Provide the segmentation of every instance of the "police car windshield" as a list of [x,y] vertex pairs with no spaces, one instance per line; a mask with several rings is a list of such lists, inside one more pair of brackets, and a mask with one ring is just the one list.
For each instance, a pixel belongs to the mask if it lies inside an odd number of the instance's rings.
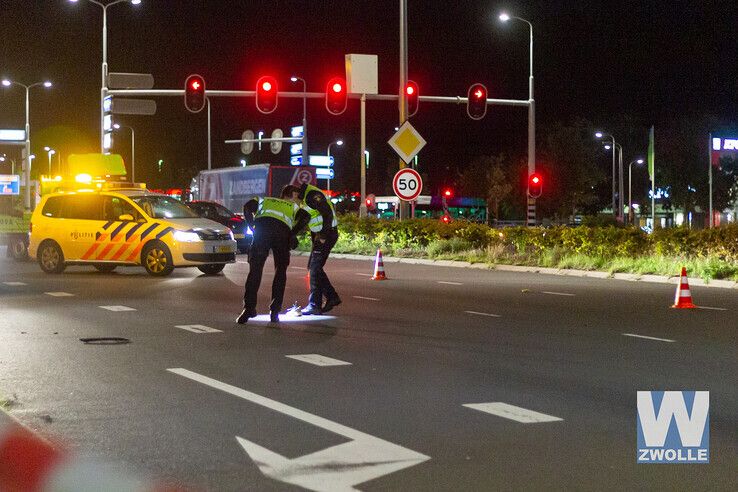
[[166,219],[197,218],[199,216],[181,202],[173,198],[166,196],[149,195],[145,196],[131,197],[134,202],[143,209],[146,214],[151,218]]

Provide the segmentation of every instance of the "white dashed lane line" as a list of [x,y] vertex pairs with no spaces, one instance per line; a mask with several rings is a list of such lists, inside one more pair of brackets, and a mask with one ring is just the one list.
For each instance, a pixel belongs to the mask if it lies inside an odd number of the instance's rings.
[[204,325],[175,325],[175,328],[177,328],[195,333],[201,334],[206,333],[222,333],[222,330],[215,329]]
[[360,273],[355,273],[355,275],[361,276],[372,277],[372,274]]
[[289,358],[314,365],[324,367],[333,366],[337,366],[352,365],[351,363],[328,357],[317,354],[300,354],[296,355],[286,355],[285,357]]
[[562,418],[556,417],[501,402],[493,402],[489,403],[465,404],[462,406],[487,413],[526,424],[533,423],[541,423],[559,421],[563,421]]
[[99,306],[99,308],[110,311],[115,312],[136,311],[136,309],[131,307],[119,305],[113,305],[111,306]]
[[710,310],[721,311],[726,311],[729,309],[725,308],[715,307],[702,306],[698,306],[698,309]]
[[376,298],[360,296],[352,296],[353,298],[358,299],[373,301],[378,301],[381,299]]
[[468,314],[482,316],[489,317],[493,317],[498,318],[502,316],[497,314],[479,312],[473,311],[463,311]]
[[54,297],[71,297],[75,295],[70,293],[64,292],[45,292],[45,294]]
[[302,270],[307,270],[307,267],[295,266],[290,266],[289,268],[293,269]]
[[4,285],[11,286],[26,286],[27,284],[23,282],[14,282],[10,281],[12,282],[3,282]]
[[459,282],[443,281],[437,281],[437,283],[447,285],[449,285],[460,286],[464,284]]
[[574,297],[575,295],[576,294],[559,292],[546,291],[542,291],[543,294],[553,295],[560,296]]
[[665,342],[670,343],[674,343],[675,341],[676,340],[660,338],[628,333],[623,333],[623,336],[638,338],[657,341]]

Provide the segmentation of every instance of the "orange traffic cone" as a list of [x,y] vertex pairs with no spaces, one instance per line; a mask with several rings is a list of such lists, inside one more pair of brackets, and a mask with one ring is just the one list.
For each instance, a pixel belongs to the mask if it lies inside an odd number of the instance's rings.
[[680,282],[677,288],[675,298],[675,304],[671,307],[679,309],[693,309],[698,307],[693,304],[687,276],[686,268],[682,267]]
[[387,280],[385,273],[381,249],[378,249],[377,254],[375,261],[374,275],[371,278],[371,280]]

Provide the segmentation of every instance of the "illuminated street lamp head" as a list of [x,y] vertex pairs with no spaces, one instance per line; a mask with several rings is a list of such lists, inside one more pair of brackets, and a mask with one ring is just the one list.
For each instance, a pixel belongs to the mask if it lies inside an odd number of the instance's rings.
[[113,124],[113,128],[116,130],[120,129],[120,125],[118,123],[114,123],[116,124]]
[[503,22],[508,22],[511,18],[509,15],[509,14],[502,12],[499,16],[499,20]]
[[613,147],[612,146],[608,144],[609,145],[605,145],[604,148],[605,150],[609,150]]
[[6,87],[9,87],[11,85],[11,81],[7,79],[3,79],[2,81],[2,85]]
[[141,0],[130,0],[130,3],[133,5],[139,5],[141,2]]
[[44,151],[48,152],[52,149],[50,147],[46,146],[44,147]]
[[644,159],[640,158],[635,162],[640,165],[644,163]]
[[290,79],[291,82],[297,82],[298,80],[298,78],[296,76],[292,76]]
[[598,138],[598,139],[603,137],[604,135],[603,133],[598,131],[598,132],[595,133],[595,137]]
[[342,146],[344,142],[342,141],[344,140],[339,140],[335,143],[339,146]]
[[45,88],[49,88],[52,87],[52,83],[49,81],[45,81],[43,84],[43,85]]
[[51,155],[53,155],[57,152],[53,149],[51,149],[47,152]]

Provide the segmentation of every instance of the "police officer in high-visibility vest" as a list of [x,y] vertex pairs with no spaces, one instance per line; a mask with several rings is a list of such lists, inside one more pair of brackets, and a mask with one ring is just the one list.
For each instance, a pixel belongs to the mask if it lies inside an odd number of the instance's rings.
[[[338,239],[337,220],[333,204],[319,188],[309,184],[303,184],[299,191],[299,196],[310,215],[310,219],[308,225],[311,232],[312,248],[308,264],[310,276],[310,293],[308,305],[301,313],[307,315],[324,313],[341,304],[341,300],[325,272],[324,267],[331,251]],[[327,299],[323,305],[323,297]]]
[[286,273],[290,259],[290,250],[297,246],[297,232],[302,230],[310,219],[300,208],[293,197],[299,192],[299,188],[289,185],[282,190],[281,198],[255,198],[244,204],[244,215],[253,232],[253,240],[249,254],[249,274],[245,285],[244,302],[244,309],[237,319],[237,323],[244,324],[252,317],[256,316],[257,295],[261,281],[264,264],[271,249],[274,257],[275,273],[272,285],[272,298],[270,306],[270,318],[272,322],[279,322],[278,315],[281,310],[286,282]]

